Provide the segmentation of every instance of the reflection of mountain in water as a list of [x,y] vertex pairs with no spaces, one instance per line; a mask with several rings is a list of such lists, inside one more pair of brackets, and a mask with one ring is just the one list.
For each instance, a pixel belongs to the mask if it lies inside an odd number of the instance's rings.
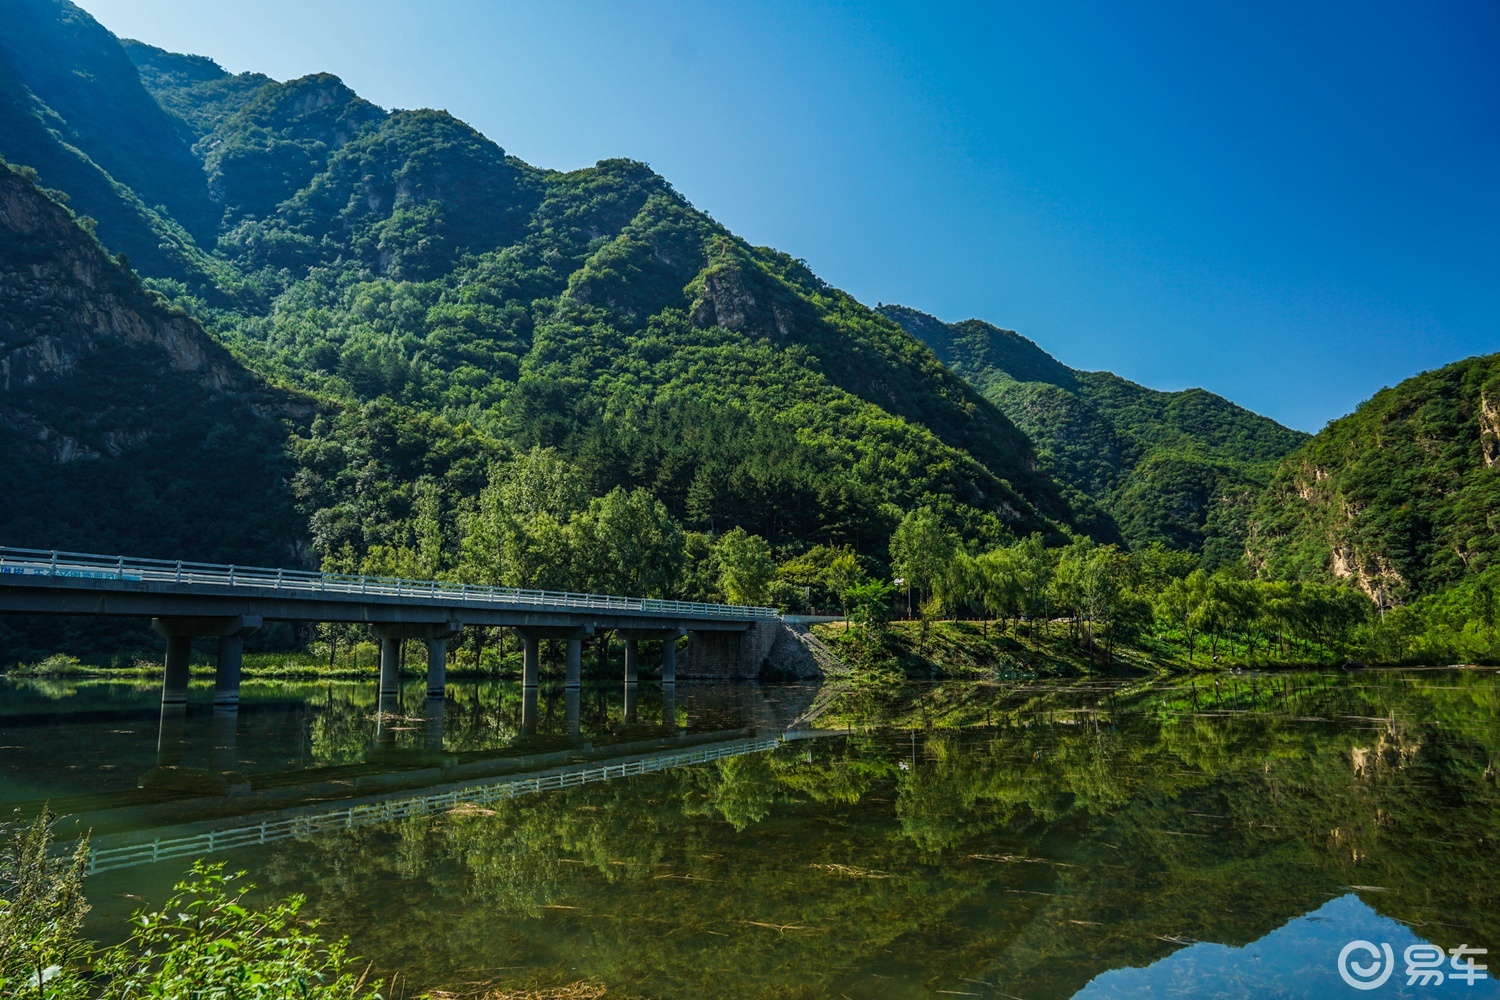
[[[1143,968],[1109,970],[1092,981],[1075,995],[1082,1000],[1180,995],[1199,997],[1273,997],[1315,1000],[1330,996],[1357,995],[1340,980],[1336,966],[1341,952],[1351,940],[1390,945],[1395,962],[1391,977],[1378,988],[1378,996],[1394,998],[1442,997],[1456,994],[1477,999],[1500,996],[1500,989],[1493,978],[1470,983],[1445,976],[1443,981],[1407,986],[1403,956],[1406,947],[1428,942],[1402,923],[1376,913],[1355,894],[1351,892],[1285,924],[1256,941],[1239,948],[1205,942],[1194,943]],[[1486,964],[1486,956],[1465,957],[1481,966]],[[1372,962],[1362,954],[1356,959],[1384,967],[1383,959]],[[1449,961],[1442,968],[1452,973]]]
[[[515,984],[594,978],[621,994],[672,997],[911,997],[947,993],[1068,998],[1111,970],[1147,970],[1189,983],[1219,955],[1245,975],[1295,957],[1271,933],[1354,889],[1380,920],[1399,921],[1442,948],[1500,942],[1500,865],[1492,841],[1500,824],[1500,688],[1493,673],[1454,671],[1225,676],[1177,683],[854,686],[835,699],[786,689],[705,689],[684,741],[712,735],[696,727],[765,718],[767,730],[848,727],[844,736],[784,742],[770,751],[417,816],[295,841],[236,849],[225,857],[277,893],[306,892],[310,911],[367,957],[423,986],[456,985],[453,970],[513,967]],[[522,705],[489,688],[479,710],[445,736],[445,754],[461,757],[485,739],[478,719],[503,720],[510,748],[557,737],[544,700],[536,734],[520,732]],[[314,772],[326,776],[337,766],[402,774],[383,757],[426,753],[418,698],[391,749],[372,754],[370,727],[352,759],[329,754]],[[95,876],[99,919],[123,919],[112,900],[177,872],[167,865]],[[583,712],[583,731],[596,748],[636,735],[618,698]],[[660,695],[642,691],[635,726],[660,725]],[[322,716],[314,698],[299,733]]]

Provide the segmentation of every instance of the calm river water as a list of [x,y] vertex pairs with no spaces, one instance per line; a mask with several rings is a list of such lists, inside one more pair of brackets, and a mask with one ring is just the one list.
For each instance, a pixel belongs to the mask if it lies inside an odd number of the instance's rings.
[[[198,855],[245,869],[265,893],[307,895],[307,910],[406,990],[492,982],[515,989],[594,981],[611,997],[802,998],[1498,995],[1494,979],[1454,978],[1470,963],[1500,967],[1500,676],[1488,670],[1223,675],[1217,680],[952,685],[894,688],[707,686],[586,687],[574,704],[557,688],[530,704],[516,684],[456,682],[431,711],[414,685],[392,712],[379,713],[371,683],[246,684],[240,716],[229,725],[208,713],[209,688],[195,685],[187,719],[160,725],[152,683],[0,681],[0,808],[32,811],[50,800],[66,831],[92,829],[102,870],[88,879],[93,936],[113,940],[140,899],[158,905]],[[1440,956],[1445,979],[1408,982],[1406,958],[1437,954],[1422,945],[1491,951]]]

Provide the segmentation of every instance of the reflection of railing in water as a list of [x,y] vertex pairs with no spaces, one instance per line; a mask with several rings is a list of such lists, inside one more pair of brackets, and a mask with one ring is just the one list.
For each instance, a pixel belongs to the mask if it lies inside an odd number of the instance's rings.
[[782,744],[780,737],[736,741],[613,764],[608,763],[528,777],[515,776],[469,785],[437,794],[407,796],[191,835],[155,839],[149,842],[91,849],[87,874],[137,866],[185,856],[202,856],[229,849],[253,846],[439,812],[463,805],[483,805],[542,791],[557,790],[770,750]]

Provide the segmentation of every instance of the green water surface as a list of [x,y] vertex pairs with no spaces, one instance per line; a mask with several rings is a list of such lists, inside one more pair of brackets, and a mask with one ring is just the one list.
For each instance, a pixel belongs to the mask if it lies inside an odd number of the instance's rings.
[[[594,980],[615,996],[843,998],[1141,996],[1495,996],[1495,981],[1407,987],[1402,968],[1379,991],[1358,992],[1341,982],[1334,963],[1349,939],[1411,943],[1500,948],[1500,676],[1484,670],[1222,675],[1219,679],[902,687],[697,687],[585,688],[572,726],[564,692],[546,689],[530,708],[517,685],[455,683],[434,715],[415,686],[383,716],[369,684],[246,685],[243,711],[228,726],[207,712],[208,689],[194,687],[195,711],[162,729],[151,684],[10,681],[0,692],[0,806],[33,810],[45,799],[70,815],[59,826],[121,837],[205,817],[223,825],[271,805],[322,808],[374,788],[420,789],[458,766],[530,768],[568,760],[620,760],[754,736],[783,737],[773,750],[218,853],[269,892],[307,894],[309,912],[407,990],[494,981],[512,989]],[[158,903],[189,861],[181,858],[91,876],[92,933],[116,938],[138,898]]]

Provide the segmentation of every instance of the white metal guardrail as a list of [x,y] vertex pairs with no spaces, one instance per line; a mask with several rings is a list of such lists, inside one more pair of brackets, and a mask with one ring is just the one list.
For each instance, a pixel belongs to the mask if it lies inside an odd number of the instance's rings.
[[487,783],[469,785],[438,794],[397,798],[197,834],[91,850],[87,874],[132,867],[186,856],[207,856],[223,850],[259,845],[445,811],[464,804],[483,805],[538,792],[562,789],[775,749],[783,741],[778,737],[739,741],[619,763],[561,771],[534,777],[514,776]]
[[0,577],[11,575],[164,583],[199,586],[254,587],[296,594],[343,597],[388,596],[457,604],[468,607],[531,605],[545,608],[662,613],[692,617],[743,620],[776,619],[779,612],[771,608],[578,593],[531,590],[445,582],[125,557],[0,546]]

